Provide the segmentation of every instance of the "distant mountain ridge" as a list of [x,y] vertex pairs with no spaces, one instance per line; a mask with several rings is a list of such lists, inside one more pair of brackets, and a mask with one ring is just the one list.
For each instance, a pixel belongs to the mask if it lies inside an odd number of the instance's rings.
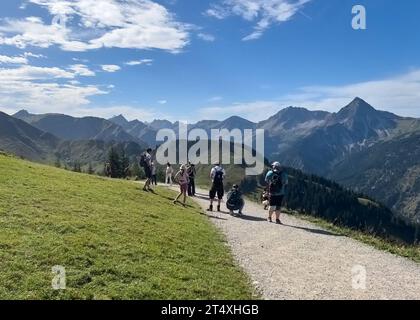
[[141,140],[137,139],[129,134],[120,126],[112,122],[105,119],[94,117],[89,117],[77,118],[62,114],[55,114],[33,115],[24,110],[22,110],[12,116],[19,119],[20,119],[43,131],[51,133],[61,139],[68,140],[99,140],[107,142],[115,141],[118,142],[134,142],[142,144]]
[[[34,161],[51,164],[60,163],[60,165],[69,167],[79,162],[84,167],[91,165],[97,172],[101,172],[108,153],[111,147],[122,150],[133,160],[145,149],[145,145],[141,145],[132,141],[126,141],[82,140],[64,140],[31,125],[24,121],[0,112],[0,150]],[[26,115],[21,112],[20,116]]]

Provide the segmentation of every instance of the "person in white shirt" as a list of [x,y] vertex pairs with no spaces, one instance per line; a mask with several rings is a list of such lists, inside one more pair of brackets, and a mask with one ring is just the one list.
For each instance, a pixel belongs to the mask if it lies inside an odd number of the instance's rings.
[[218,164],[217,164],[211,169],[210,176],[212,182],[212,186],[209,193],[210,203],[210,205],[207,211],[213,211],[213,203],[217,194],[218,203],[217,207],[217,211],[220,211],[221,200],[223,199],[224,193],[224,187],[223,183],[225,176],[225,170]]
[[165,183],[168,184],[170,184],[171,187],[173,184],[172,175],[173,177],[173,170],[172,166],[169,162],[167,163],[166,172]]
[[181,205],[186,206],[187,191],[189,182],[189,178],[186,165],[181,165],[179,170],[173,179],[179,184],[180,188],[180,192],[174,201],[174,204],[178,203],[180,197],[183,196],[183,201]]

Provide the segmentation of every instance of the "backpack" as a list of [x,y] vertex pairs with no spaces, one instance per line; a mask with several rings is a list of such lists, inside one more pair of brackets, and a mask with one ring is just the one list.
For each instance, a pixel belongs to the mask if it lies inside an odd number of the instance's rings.
[[282,172],[279,172],[273,171],[273,174],[270,181],[269,186],[269,190],[270,194],[273,194],[280,193],[283,187],[282,174]]
[[217,170],[219,171],[216,171],[214,178],[214,184],[219,185],[223,184],[223,171],[221,170]]
[[143,153],[140,157],[139,163],[140,167],[143,167],[144,168],[148,166],[147,160],[146,160],[147,158],[145,153]]

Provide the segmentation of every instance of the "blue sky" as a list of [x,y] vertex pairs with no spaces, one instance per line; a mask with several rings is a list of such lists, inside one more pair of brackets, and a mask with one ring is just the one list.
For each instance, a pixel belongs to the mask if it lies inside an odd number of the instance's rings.
[[[296,0],[133,0],[13,0],[2,1],[0,13],[0,110],[12,113],[23,108],[35,113],[58,112],[79,116],[90,115],[106,117],[122,113],[130,119],[137,118],[148,121],[158,118],[177,120],[223,119],[231,115],[239,115],[254,121],[265,119],[282,108],[291,105],[336,112],[356,96],[362,97],[375,107],[403,115],[420,117],[420,1],[368,0],[364,1]],[[367,14],[367,30],[354,30],[351,25],[353,5],[364,4]]]

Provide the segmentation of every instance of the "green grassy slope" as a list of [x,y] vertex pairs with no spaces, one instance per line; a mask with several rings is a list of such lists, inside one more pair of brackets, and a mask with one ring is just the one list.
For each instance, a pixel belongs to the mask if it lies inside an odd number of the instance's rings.
[[[157,195],[140,191],[139,186],[132,182],[112,180],[69,172],[0,155],[0,299],[209,299],[245,299],[254,297],[246,277],[235,265],[221,235],[193,203],[187,209],[172,205],[173,192],[157,189]],[[67,275],[67,289],[60,291],[51,290],[52,273],[51,268],[55,265],[65,266]]]

